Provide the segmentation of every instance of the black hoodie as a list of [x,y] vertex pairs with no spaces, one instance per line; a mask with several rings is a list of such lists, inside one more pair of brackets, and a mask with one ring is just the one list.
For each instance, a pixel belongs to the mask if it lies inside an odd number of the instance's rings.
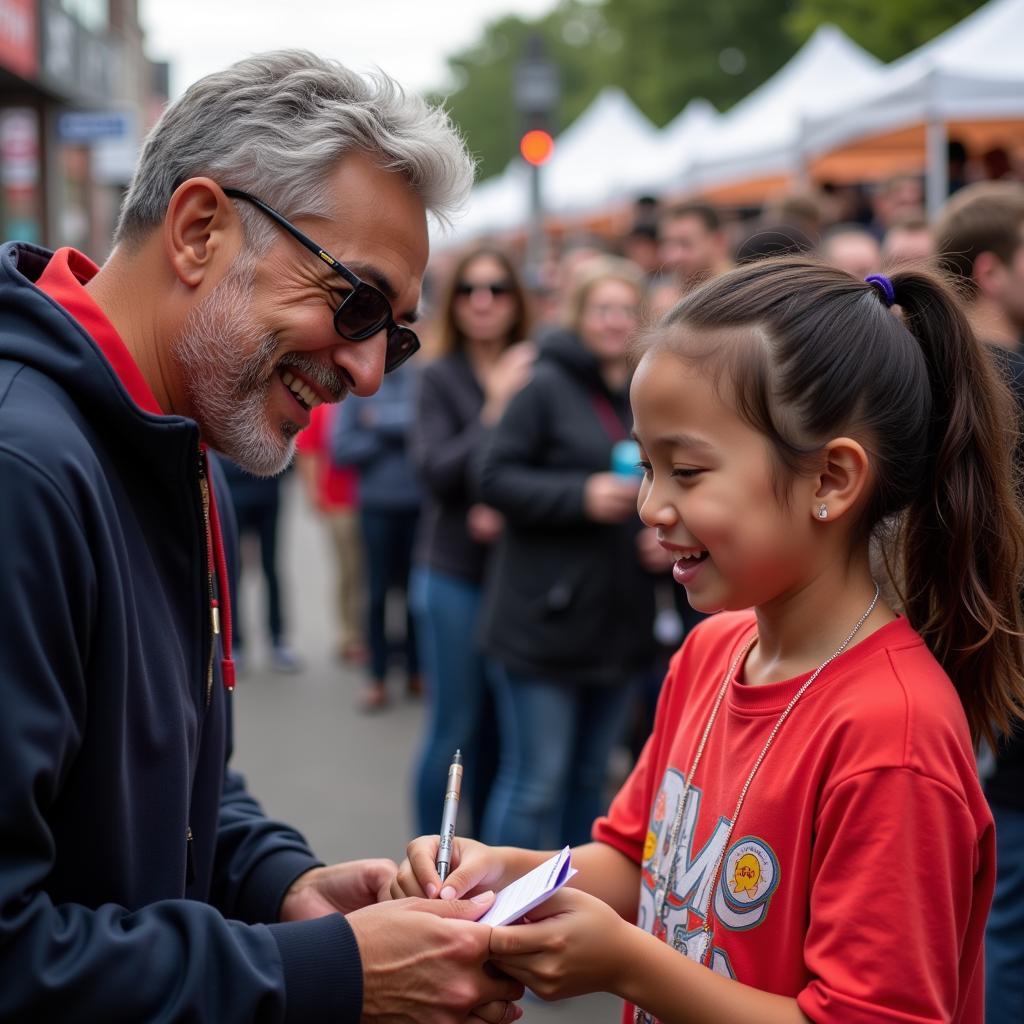
[[619,525],[598,524],[584,514],[584,487],[590,475],[610,471],[613,443],[628,436],[632,423],[627,391],[609,392],[596,361],[573,334],[563,333],[544,343],[531,381],[512,399],[502,419],[485,441],[479,464],[480,498],[506,515],[506,527],[488,571],[481,638],[486,651],[516,673],[567,684],[622,685],[653,662],[654,579],[639,564],[635,539],[642,525],[636,516]]
[[[230,702],[215,658],[213,686],[207,687],[211,643],[205,530],[199,484],[199,432],[193,420],[144,412],[134,403],[95,342],[62,307],[33,286],[51,254],[27,244],[0,246],[0,871],[0,1019],[52,1021],[357,1021],[361,1005],[361,967],[353,933],[340,914],[302,924],[275,924],[282,896],[295,877],[318,863],[299,834],[266,818],[226,763],[230,750]],[[214,473],[221,509],[229,508],[226,492]]]

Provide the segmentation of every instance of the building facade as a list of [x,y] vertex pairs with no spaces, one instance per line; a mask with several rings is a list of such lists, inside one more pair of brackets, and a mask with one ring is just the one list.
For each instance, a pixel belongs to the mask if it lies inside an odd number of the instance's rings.
[[0,0],[0,237],[52,245],[71,244],[100,262],[108,254],[120,201],[133,169],[141,139],[167,99],[167,66],[146,59],[136,0]]

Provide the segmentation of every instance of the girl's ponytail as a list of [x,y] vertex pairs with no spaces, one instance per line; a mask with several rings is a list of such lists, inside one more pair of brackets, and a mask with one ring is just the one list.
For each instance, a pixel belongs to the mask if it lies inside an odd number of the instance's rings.
[[930,273],[908,270],[892,275],[895,302],[902,310],[903,322],[918,341],[925,357],[933,400],[923,481],[899,522],[897,534],[898,582],[909,622],[922,635],[957,687],[975,739],[1009,731],[1014,717],[1024,711],[1024,636],[1021,607],[1022,567],[1024,563],[1024,523],[1017,486],[1014,453],[1019,413],[1007,384],[1001,379],[991,353],[978,341],[950,291]]

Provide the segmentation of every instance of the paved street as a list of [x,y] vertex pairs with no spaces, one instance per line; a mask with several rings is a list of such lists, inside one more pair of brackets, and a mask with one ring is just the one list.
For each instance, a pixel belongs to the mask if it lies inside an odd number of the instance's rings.
[[[390,710],[369,718],[354,709],[359,676],[332,663],[330,656],[330,568],[328,542],[308,510],[293,473],[288,475],[283,514],[281,564],[293,641],[306,660],[305,672],[290,677],[264,671],[265,650],[254,641],[264,633],[255,617],[263,599],[255,571],[246,574],[241,596],[248,636],[255,639],[248,652],[250,666],[240,679],[236,695],[236,766],[243,772],[268,812],[300,827],[320,856],[329,861],[385,855],[400,859],[410,835],[410,767],[420,728],[421,708],[402,697],[397,680]],[[618,1020],[621,1004],[609,996],[595,996],[555,1005],[527,1002],[524,1019],[534,1024],[609,1024]]]

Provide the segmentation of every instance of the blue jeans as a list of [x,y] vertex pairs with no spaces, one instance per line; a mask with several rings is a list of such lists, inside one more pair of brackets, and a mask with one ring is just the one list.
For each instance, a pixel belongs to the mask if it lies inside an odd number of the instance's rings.
[[592,823],[606,808],[604,793],[609,755],[624,729],[624,715],[633,693],[632,685],[600,687],[576,686],[517,676],[498,664],[491,671],[499,709],[500,755],[498,776],[484,817],[483,838],[486,843],[540,849],[582,844],[589,841]]
[[1024,1021],[1024,811],[992,805],[996,825],[997,875],[994,899],[986,934],[985,960],[986,976],[986,1021],[990,1024],[1019,1024]]
[[426,680],[429,706],[425,735],[415,770],[414,797],[417,835],[436,833],[439,827],[448,769],[455,750],[461,749],[464,765],[462,806],[473,819],[461,816],[457,831],[464,836],[478,833],[484,807],[495,775],[497,763],[497,733],[493,700],[487,681],[487,662],[476,644],[476,628],[482,589],[471,583],[424,566],[414,571],[413,609],[417,622],[417,636]]

